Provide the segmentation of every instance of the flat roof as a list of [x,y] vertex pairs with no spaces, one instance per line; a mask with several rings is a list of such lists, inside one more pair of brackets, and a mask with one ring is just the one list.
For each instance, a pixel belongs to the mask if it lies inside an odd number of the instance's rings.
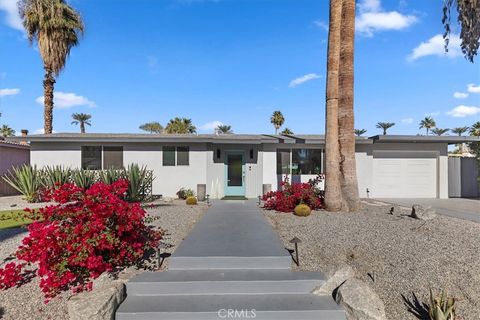
[[[53,134],[41,134],[7,138],[7,143],[18,141],[43,142],[152,142],[167,143],[171,142],[184,143],[202,143],[225,144],[267,144],[271,143],[276,144],[325,144],[325,136],[320,134],[279,135],[257,134],[154,134],[119,133],[55,133]],[[356,137],[356,144],[389,143],[441,143],[454,144],[472,142],[480,142],[480,137],[464,136],[432,136],[410,135],[378,135],[370,137]]]

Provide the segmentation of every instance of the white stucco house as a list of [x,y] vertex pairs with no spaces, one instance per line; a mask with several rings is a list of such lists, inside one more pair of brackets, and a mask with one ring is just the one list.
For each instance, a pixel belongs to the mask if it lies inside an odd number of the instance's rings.
[[[215,135],[211,134],[187,135],[127,134],[93,134],[58,133],[49,135],[33,135],[19,138],[30,142],[31,149],[30,162],[38,167],[60,165],[76,168],[95,169],[118,168],[133,163],[147,166],[154,174],[153,193],[172,198],[181,187],[196,190],[198,184],[204,184],[211,198],[221,198],[225,196],[244,196],[252,199],[262,194],[263,187],[277,189],[284,176],[288,174],[292,181],[307,181],[324,171],[324,149],[325,141],[323,135],[255,135],[235,134]],[[384,135],[356,139],[356,156],[359,192],[361,197],[382,198],[448,198],[448,145],[480,140],[478,137]]]

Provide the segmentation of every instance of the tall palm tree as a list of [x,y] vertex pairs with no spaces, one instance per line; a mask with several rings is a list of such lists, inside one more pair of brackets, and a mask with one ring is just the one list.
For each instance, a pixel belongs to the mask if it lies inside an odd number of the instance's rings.
[[292,135],[295,133],[287,127],[279,133],[282,135]]
[[450,129],[446,128],[442,129],[443,128],[433,128],[431,131],[434,135],[441,136],[447,133]]
[[284,116],[283,115],[280,111],[274,111],[271,117],[270,122],[274,125],[275,129],[275,134],[279,133],[278,132],[278,129],[284,124],[285,120]]
[[217,132],[220,134],[233,134],[233,131],[231,126],[229,125],[218,125],[216,129],[216,133]]
[[425,128],[426,130],[426,134],[428,137],[429,133],[429,129],[434,128],[436,127],[436,123],[434,119],[430,116],[428,116],[421,120],[419,125],[419,129],[421,129]]
[[71,124],[80,125],[80,131],[81,133],[85,133],[85,125],[91,126],[91,121],[89,120],[93,117],[89,114],[81,113],[73,113],[72,116],[73,122],[72,120]]
[[165,132],[169,134],[191,134],[196,133],[196,128],[192,123],[191,119],[185,118],[176,117],[173,119],[171,119],[165,128]]
[[140,129],[144,131],[148,132],[152,134],[159,134],[163,133],[164,129],[162,125],[158,122],[157,122],[153,121],[155,122],[150,122],[140,125],[139,128]]
[[365,129],[355,129],[354,131],[356,136],[361,136],[367,132],[367,130]]
[[35,40],[38,44],[39,51],[43,62],[45,73],[43,84],[44,88],[44,132],[51,135],[53,128],[53,103],[55,79],[64,68],[71,49],[79,43],[79,36],[83,33],[84,27],[81,17],[74,9],[63,0],[21,0],[19,3],[20,12],[27,35],[31,45]]
[[1,128],[0,126],[0,136],[5,137],[11,137],[15,136],[15,130],[14,130],[10,127],[9,126],[4,124]]
[[395,125],[395,123],[391,122],[378,122],[376,126],[376,128],[383,129],[383,135],[385,135],[387,134],[387,130]]
[[477,121],[470,127],[469,134],[472,136],[480,136],[480,121]]
[[469,128],[468,126],[463,126],[465,127],[458,127],[451,129],[451,132],[457,134],[459,136],[461,136],[470,129]]

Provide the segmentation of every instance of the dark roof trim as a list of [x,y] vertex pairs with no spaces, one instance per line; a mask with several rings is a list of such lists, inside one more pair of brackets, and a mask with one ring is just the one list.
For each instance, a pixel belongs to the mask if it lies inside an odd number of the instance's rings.
[[434,136],[400,135],[378,135],[368,138],[373,140],[375,144],[376,143],[413,143],[442,143],[455,144],[471,142],[480,142],[480,137],[470,136]]

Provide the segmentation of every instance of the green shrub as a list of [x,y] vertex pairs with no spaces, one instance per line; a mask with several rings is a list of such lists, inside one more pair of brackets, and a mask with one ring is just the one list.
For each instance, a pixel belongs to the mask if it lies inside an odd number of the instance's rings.
[[184,200],[188,198],[189,197],[194,197],[195,195],[195,193],[192,189],[188,189],[182,188],[176,193],[179,199],[183,199]]
[[42,186],[40,177],[37,168],[29,165],[24,165],[19,167],[15,167],[4,176],[3,178],[9,185],[22,194],[27,202],[37,202],[39,199],[39,193]]
[[45,166],[40,172],[41,180],[41,184],[43,188],[48,189],[57,189],[61,186],[67,183],[70,183],[71,175],[71,169],[66,167],[58,166]]
[[128,168],[124,169],[122,174],[122,178],[129,180],[129,185],[128,189],[126,193],[126,201],[131,202],[138,202],[146,200],[149,194],[149,188],[152,183],[154,178],[150,173],[145,166],[140,167],[136,164],[132,164],[128,166]]
[[197,201],[196,197],[192,196],[188,197],[186,199],[186,204],[189,205],[196,205],[197,203]]
[[455,303],[455,298],[446,296],[448,295],[445,289],[438,295],[435,297],[432,290],[430,288],[430,299],[428,308],[430,320],[456,320]]
[[71,172],[71,178],[73,183],[84,190],[89,189],[98,179],[95,171],[89,170],[80,169],[76,169]]
[[98,171],[99,177],[99,181],[95,181],[98,182],[102,182],[105,184],[109,185],[117,181],[121,178],[122,178],[122,172],[123,171],[110,168],[110,169]]
[[301,216],[303,217],[308,216],[310,215],[312,210],[311,209],[308,205],[304,204],[300,204],[296,206],[294,210],[294,214],[297,216]]

